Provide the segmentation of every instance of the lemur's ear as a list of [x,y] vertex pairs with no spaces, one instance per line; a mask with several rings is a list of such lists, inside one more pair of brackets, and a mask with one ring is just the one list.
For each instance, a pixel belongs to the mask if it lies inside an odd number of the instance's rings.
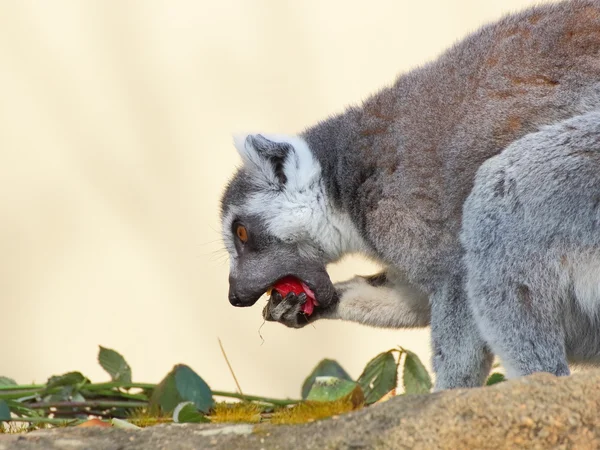
[[303,140],[297,137],[285,136],[266,136],[259,134],[235,136],[234,140],[235,145],[247,169],[269,185],[279,188],[291,184],[297,185],[307,182],[306,177],[312,177],[317,166],[307,145]]
[[253,171],[258,171],[260,175],[266,177],[267,181],[271,183],[282,185],[286,184],[287,178],[283,169],[285,160],[293,151],[293,147],[289,144],[285,142],[275,142],[270,140],[259,134],[254,135],[247,135],[240,146],[236,141],[236,146],[247,168]]

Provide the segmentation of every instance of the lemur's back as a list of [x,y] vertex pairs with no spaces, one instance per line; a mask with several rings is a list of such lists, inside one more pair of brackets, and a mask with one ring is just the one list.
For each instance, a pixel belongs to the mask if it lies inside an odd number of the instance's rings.
[[[600,102],[600,1],[576,1],[534,8],[481,29],[448,51],[434,62],[400,77],[393,86],[368,99],[362,108],[349,110],[338,125],[330,119],[332,140],[343,141],[346,132],[350,148],[342,163],[356,172],[354,188],[341,193],[340,200],[354,215],[355,222],[389,261],[413,273],[414,278],[430,278],[432,270],[446,270],[439,265],[454,265],[462,205],[471,188],[475,172],[482,162],[501,151],[511,142],[540,127],[598,107]],[[307,140],[326,167],[332,146],[321,146],[313,134],[322,142],[328,126],[327,122],[306,131]],[[423,254],[429,255],[429,264],[423,264]],[[399,247],[398,234],[404,236]]]

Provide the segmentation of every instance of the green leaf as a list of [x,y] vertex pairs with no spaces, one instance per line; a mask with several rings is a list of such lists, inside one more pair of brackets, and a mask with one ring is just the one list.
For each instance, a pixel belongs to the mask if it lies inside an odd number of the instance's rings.
[[208,413],[215,403],[212,397],[212,392],[209,387],[202,378],[198,375],[189,367],[185,365],[178,365],[175,375],[176,387],[182,398],[186,401],[193,401],[198,410]]
[[111,377],[112,381],[121,381],[125,383],[132,383],[132,375],[131,368],[122,355],[114,350],[100,346],[98,357],[98,362],[102,367]]
[[0,386],[10,386],[17,385],[16,381],[13,380],[13,379],[6,377],[0,376]]
[[176,369],[173,369],[156,387],[153,392],[149,403],[150,409],[159,408],[166,413],[172,412],[177,405],[182,401],[181,397],[177,391],[174,374]]
[[73,396],[73,386],[63,386],[57,391],[43,397],[43,402],[51,402],[70,401]]
[[[76,396],[80,389],[91,381],[79,372],[70,372],[62,375],[50,377],[47,382],[46,387],[43,392],[40,393],[45,401],[49,402],[60,401],[69,401],[75,396]],[[57,390],[56,388],[61,388]]]
[[0,400],[0,422],[5,421],[7,421],[11,419],[11,415],[10,410],[7,404],[4,400]]
[[331,376],[345,380],[352,381],[352,379],[337,361],[329,359],[324,359],[317,364],[317,365],[303,383],[301,393],[302,399],[306,399],[308,396],[316,377],[323,376]]
[[176,406],[173,412],[173,421],[176,423],[203,423],[210,422],[210,420],[200,413],[193,402],[182,402]]
[[390,351],[379,354],[368,363],[363,372],[358,379],[358,383],[361,387],[365,396],[365,403],[370,404],[376,402],[397,386],[397,364],[393,354],[396,350],[390,350]]
[[85,402],[86,400],[84,396],[81,393],[77,392],[75,394],[70,397],[70,401],[77,402]]
[[193,402],[197,409],[207,414],[214,404],[211,390],[201,377],[196,374],[192,369],[185,365],[180,365],[175,366],[171,372],[163,379],[155,389],[150,400],[150,407],[160,407],[164,413],[171,413],[179,403],[187,401]]
[[46,387],[46,391],[53,388],[63,386],[69,386],[78,387],[90,381],[79,372],[69,372],[62,375],[57,376],[53,376],[48,379]]
[[117,418],[112,418],[111,421],[112,425],[116,428],[134,430],[138,430],[142,428],[125,420]]
[[410,351],[403,349],[405,356],[403,374],[403,381],[404,389],[406,394],[421,394],[430,392],[432,385],[430,376],[426,369],[416,354]]
[[351,395],[352,401],[355,405],[364,403],[364,394],[360,386],[356,382],[329,376],[318,376],[315,380],[309,393],[306,400],[311,401],[330,402],[342,399]]
[[504,381],[506,380],[505,376],[501,373],[492,373],[487,380],[486,385],[490,386]]

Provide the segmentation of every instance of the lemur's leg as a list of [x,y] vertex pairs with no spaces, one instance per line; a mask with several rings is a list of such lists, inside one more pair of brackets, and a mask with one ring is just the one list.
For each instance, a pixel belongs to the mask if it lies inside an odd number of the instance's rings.
[[472,277],[480,279],[471,281],[470,292],[470,299],[473,311],[480,329],[492,349],[501,359],[509,378],[528,375],[537,372],[546,372],[559,376],[570,375],[566,353],[564,328],[560,312],[561,288],[555,280],[561,278],[558,274],[554,279],[544,280],[543,269],[539,269],[529,260],[530,271],[540,275],[534,282],[527,282],[529,273],[524,269],[510,276],[512,280],[502,283],[488,278],[487,283],[479,283],[485,277],[478,274]]
[[317,307],[309,318],[301,312],[301,306],[306,300],[304,294],[297,295],[289,294],[284,300],[275,291],[263,311],[263,317],[269,321],[278,321],[289,327],[300,328],[318,319],[337,319],[351,321],[375,327],[396,328],[403,328],[424,327],[430,324],[430,310],[428,296],[407,282],[403,277],[389,271],[367,277],[357,276],[350,280],[335,284],[338,300],[326,309]]
[[431,330],[433,353],[433,368],[436,375],[435,390],[468,387],[475,387],[483,385],[489,373],[493,360],[493,356],[480,333],[475,320],[470,309],[462,278],[457,276],[440,285],[438,290],[432,294],[431,299],[432,308],[431,315]]

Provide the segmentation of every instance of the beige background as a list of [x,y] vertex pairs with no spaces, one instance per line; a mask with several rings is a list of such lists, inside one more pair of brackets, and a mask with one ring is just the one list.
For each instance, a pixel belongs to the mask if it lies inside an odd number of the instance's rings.
[[[227,262],[219,241],[218,200],[224,185],[239,161],[231,143],[232,132],[247,131],[293,133],[368,96],[401,73],[430,59],[485,22],[535,2],[524,0],[484,1],[480,0],[260,1],[34,1],[0,1],[0,296],[2,332],[0,374],[16,378],[19,382],[44,381],[50,375],[78,369],[96,381],[107,379],[95,361],[98,344],[118,349],[128,358],[137,381],[157,381],[177,362],[189,363],[214,389],[235,390],[216,339],[221,338],[244,391],[257,394],[298,397],[301,380],[322,357],[336,358],[355,377],[370,357],[398,344],[417,351],[429,364],[428,331],[395,332],[325,321],[297,332],[272,323],[261,327],[262,300],[254,308],[236,309],[227,303]],[[331,269],[335,280],[373,271],[374,267],[355,259]]]

